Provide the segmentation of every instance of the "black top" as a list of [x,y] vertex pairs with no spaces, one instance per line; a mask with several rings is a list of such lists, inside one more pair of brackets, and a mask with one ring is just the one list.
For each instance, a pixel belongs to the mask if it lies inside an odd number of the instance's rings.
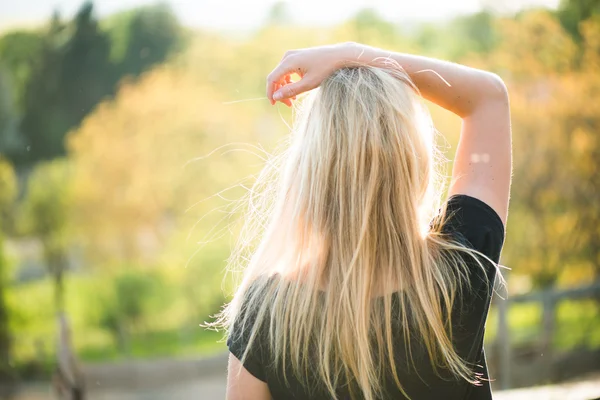
[[[406,367],[406,353],[402,350],[396,355],[400,382],[412,400],[429,399],[448,399],[491,400],[492,398],[483,346],[485,324],[491,300],[496,272],[495,266],[488,262],[482,260],[487,277],[482,276],[483,272],[470,261],[470,290],[464,291],[459,311],[453,313],[453,341],[458,354],[468,362],[473,364],[475,372],[481,374],[482,383],[476,387],[463,380],[454,379],[448,374],[435,374],[425,350],[419,350],[418,343],[414,343],[413,356],[417,371]],[[499,216],[490,206],[478,199],[465,195],[455,195],[448,200],[447,214],[448,218],[442,230],[465,245],[475,249],[498,263],[504,239],[504,226]],[[293,399],[312,400],[331,399],[324,388],[311,388],[311,395],[291,374],[287,374],[289,385],[284,385],[281,372],[269,368],[269,357],[264,344],[259,340],[253,346],[244,364],[245,369],[257,378],[267,383],[274,400],[289,400]],[[227,342],[229,351],[240,360],[247,345],[248,331],[243,332],[234,325]],[[383,378],[387,393],[384,399],[406,399],[397,388],[392,377]],[[348,393],[341,388],[338,397],[342,399],[350,399]],[[397,340],[403,342],[403,336],[399,328]],[[399,345],[397,349],[404,349],[404,345]]]

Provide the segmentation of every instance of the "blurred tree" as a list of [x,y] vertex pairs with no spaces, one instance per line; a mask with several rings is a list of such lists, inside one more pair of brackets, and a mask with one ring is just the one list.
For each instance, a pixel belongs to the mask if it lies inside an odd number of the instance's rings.
[[26,85],[23,100],[23,116],[21,130],[26,140],[27,151],[15,158],[19,164],[28,164],[65,155],[64,138],[68,131],[78,126],[101,100],[114,94],[116,85],[123,76],[130,75],[136,76],[152,66],[163,61],[183,45],[183,34],[175,17],[169,8],[162,5],[138,9],[114,18],[113,23],[108,23],[108,33],[101,29],[95,16],[92,1],[84,3],[71,23],[63,25],[57,13],[53,17],[41,44],[39,59],[35,64]]
[[157,280],[155,276],[147,273],[143,274],[129,270],[118,275],[115,279],[113,289],[108,297],[103,300],[100,318],[100,325],[112,334],[119,348],[123,354],[130,354],[130,335],[132,331],[141,321],[147,310],[148,301],[157,288]]
[[454,59],[459,59],[467,55],[472,52],[483,54],[488,54],[493,51],[498,42],[498,36],[495,27],[495,20],[491,12],[485,10],[474,14],[457,17],[451,21],[446,38],[451,38],[452,42],[449,58]]
[[[127,263],[142,264],[150,262],[159,255],[176,222],[180,221],[186,209],[196,202],[217,192],[220,185],[229,185],[250,173],[251,169],[241,169],[239,161],[248,155],[241,153],[212,157],[209,162],[186,163],[201,155],[205,155],[222,145],[236,141],[255,140],[257,131],[261,128],[252,114],[264,110],[268,103],[251,105],[243,109],[223,106],[223,94],[216,91],[206,82],[210,78],[201,72],[199,59],[177,65],[159,68],[147,74],[139,82],[123,85],[115,100],[101,104],[95,111],[68,140],[74,175],[74,190],[73,218],[90,262],[106,265]],[[209,211],[219,202],[212,199],[188,214],[188,218]],[[205,58],[206,54],[192,54]]]
[[40,32],[34,31],[15,31],[7,33],[0,38],[0,64],[5,68],[7,72],[14,91],[15,104],[18,110],[22,110],[26,86],[29,79],[39,60],[44,40]]
[[5,296],[8,279],[8,261],[4,252],[4,233],[5,223],[10,211],[12,209],[17,187],[15,174],[10,163],[0,157],[0,386],[11,384],[12,380],[10,349],[11,349],[9,326],[9,316]]
[[40,57],[42,45],[42,37],[38,32],[28,31],[9,32],[0,38],[0,151],[13,161],[18,153],[26,152],[25,138],[20,134],[19,125],[24,104],[24,95],[28,80]]
[[585,276],[600,275],[600,236],[597,228],[600,216],[595,205],[599,202],[600,185],[594,168],[600,161],[600,143],[597,139],[597,133],[600,128],[600,111],[595,102],[590,100],[600,88],[600,81],[596,70],[600,64],[600,22],[592,19],[582,25],[585,63],[578,63],[578,50],[570,35],[564,31],[555,17],[549,12],[530,11],[515,19],[504,19],[501,23],[502,39],[499,49],[487,59],[488,66],[499,71],[509,80],[513,115],[515,159],[515,177],[513,186],[510,222],[511,230],[504,259],[531,276],[537,287],[549,287],[570,276]]
[[69,261],[68,256],[71,243],[68,236],[69,224],[70,183],[67,164],[66,160],[55,160],[50,162],[39,164],[35,169],[29,179],[26,195],[22,205],[21,218],[21,229],[26,233],[39,239],[42,243],[45,263],[54,282],[54,301],[55,309],[59,312],[64,311],[64,275],[67,270]]
[[348,31],[347,34],[354,40],[363,43],[374,45],[384,46],[384,44],[393,44],[396,36],[396,28],[392,23],[386,20],[375,10],[371,8],[366,8],[359,11],[356,15],[343,25],[347,27]]
[[468,56],[474,53],[480,56],[484,56],[492,52],[497,47],[499,39],[496,24],[496,17],[489,11],[483,11],[477,13],[456,17],[444,24],[437,23],[423,23],[416,28],[412,36],[418,52],[453,61],[463,60]]
[[61,106],[63,101],[62,96],[62,89],[60,79],[60,70],[62,66],[62,49],[66,31],[59,15],[55,13],[44,33],[44,37],[38,63],[35,65],[25,86],[23,97],[23,118],[21,124],[21,131],[25,140],[24,144],[29,151],[25,153],[24,149],[15,156],[15,162],[19,165],[32,163],[41,160],[50,158],[62,152],[62,137],[68,126],[65,113]]
[[417,47],[425,54],[440,54],[440,49],[445,45],[441,41],[443,35],[437,24],[431,23],[423,23],[416,29],[413,35],[413,39]]
[[555,113],[567,130],[573,158],[569,165],[571,170],[569,194],[573,205],[577,210],[577,231],[581,247],[580,260],[591,263],[597,279],[600,277],[600,212],[597,205],[600,204],[600,180],[598,176],[597,167],[600,163],[600,104],[594,100],[600,91],[600,19],[600,14],[580,24],[583,47],[581,68],[572,74],[565,76],[563,81],[564,89],[554,100],[560,99],[562,107]]
[[498,44],[498,50],[488,57],[487,64],[492,65],[495,70],[501,73],[503,77],[524,88],[535,88],[538,84],[558,75],[566,73],[574,68],[577,52],[577,47],[570,36],[566,33],[558,21],[549,11],[532,10],[523,14],[516,18],[503,18],[498,23],[498,27],[501,37]]
[[580,24],[595,15],[600,15],[600,2],[597,0],[561,0],[558,11],[558,15],[562,24],[565,28],[577,41],[581,41],[583,38],[582,33],[580,28]]
[[[71,128],[78,125],[81,120],[91,111],[96,104],[106,96],[112,94],[113,88],[110,60],[110,40],[107,34],[100,30],[93,12],[93,6],[91,2],[86,2],[77,13],[73,22],[73,33],[65,44],[62,56],[62,63],[59,76],[59,84],[62,94],[62,105],[67,121],[67,126],[63,135]],[[62,155],[62,152],[56,155]]]
[[8,156],[19,147],[19,139],[17,127],[18,125],[18,120],[16,108],[14,102],[12,86],[10,80],[9,75],[2,69],[0,64],[0,154],[4,154]]
[[104,24],[111,39],[111,61],[115,65],[116,81],[127,75],[136,76],[155,65],[165,61],[171,55],[182,48],[185,44],[183,31],[176,17],[168,5],[164,4],[159,4],[130,10],[110,17]]

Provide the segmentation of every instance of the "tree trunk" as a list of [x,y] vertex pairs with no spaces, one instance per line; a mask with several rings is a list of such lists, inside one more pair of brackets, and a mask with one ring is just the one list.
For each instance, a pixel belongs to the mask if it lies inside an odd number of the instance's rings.
[[64,311],[64,272],[62,266],[57,265],[54,274],[54,293],[55,309],[58,315]]

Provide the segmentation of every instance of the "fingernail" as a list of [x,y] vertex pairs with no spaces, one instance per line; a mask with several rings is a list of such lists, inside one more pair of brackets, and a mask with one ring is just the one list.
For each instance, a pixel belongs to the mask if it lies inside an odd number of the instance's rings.
[[273,99],[276,100],[281,100],[283,96],[282,96],[281,92],[276,92],[275,94],[274,92]]

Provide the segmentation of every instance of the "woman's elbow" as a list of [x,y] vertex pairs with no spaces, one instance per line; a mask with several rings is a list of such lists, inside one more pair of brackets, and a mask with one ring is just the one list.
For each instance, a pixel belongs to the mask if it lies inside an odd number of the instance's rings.
[[509,96],[507,87],[505,83],[501,77],[497,74],[488,72],[486,75],[486,85],[487,97],[505,102],[507,102]]

